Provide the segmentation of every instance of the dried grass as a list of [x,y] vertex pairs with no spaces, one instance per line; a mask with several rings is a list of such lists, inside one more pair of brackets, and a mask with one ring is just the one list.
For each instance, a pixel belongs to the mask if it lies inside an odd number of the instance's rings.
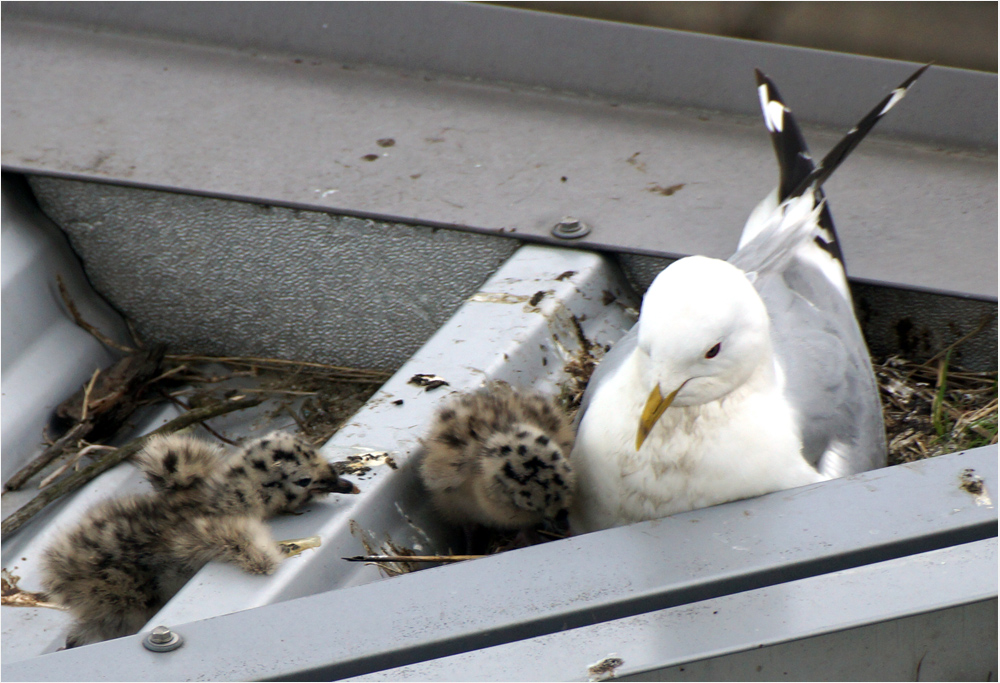
[[997,443],[997,371],[975,372],[949,367],[950,352],[942,357],[926,363],[918,363],[896,356],[891,356],[881,363],[873,363],[880,390],[889,448],[889,464],[894,465],[967,449]]

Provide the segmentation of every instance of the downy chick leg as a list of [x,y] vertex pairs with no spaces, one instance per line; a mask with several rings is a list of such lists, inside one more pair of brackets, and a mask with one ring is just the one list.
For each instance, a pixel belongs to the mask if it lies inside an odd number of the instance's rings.
[[180,560],[192,566],[199,567],[209,561],[215,560],[232,563],[253,574],[272,574],[281,561],[282,553],[273,539],[267,526],[260,519],[244,516],[220,516],[216,517],[204,517],[193,520],[189,533],[181,534],[174,540],[174,550]]

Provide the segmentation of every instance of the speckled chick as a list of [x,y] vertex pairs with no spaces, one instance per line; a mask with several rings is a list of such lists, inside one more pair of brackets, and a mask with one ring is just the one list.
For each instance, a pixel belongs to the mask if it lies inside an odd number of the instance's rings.
[[498,381],[476,392],[459,395],[439,410],[424,442],[425,454],[419,466],[419,472],[437,510],[452,523],[468,528],[477,525],[503,530],[526,530],[548,519],[555,519],[571,505],[575,479],[568,457],[573,443],[573,433],[567,416],[548,399],[537,394],[520,392]]
[[173,435],[153,438],[135,460],[154,487],[154,492],[105,501],[91,508],[76,526],[60,536],[47,550],[43,561],[43,584],[50,599],[68,607],[76,620],[66,640],[67,648],[136,633],[203,565],[212,560],[230,562],[253,574],[271,574],[283,557],[263,518],[298,508],[316,496],[357,491],[350,482],[340,479],[332,467],[312,447],[291,434],[276,432],[251,442],[229,457],[218,447],[187,436]]

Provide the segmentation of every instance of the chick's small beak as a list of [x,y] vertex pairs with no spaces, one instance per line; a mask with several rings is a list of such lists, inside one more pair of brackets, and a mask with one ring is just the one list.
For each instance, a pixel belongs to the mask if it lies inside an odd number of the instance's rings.
[[315,482],[311,488],[312,492],[321,494],[332,493],[356,494],[361,492],[352,482],[334,475]]
[[335,492],[341,493],[356,494],[360,493],[360,489],[353,483],[345,479],[340,478]]
[[665,411],[672,403],[681,387],[679,387],[664,398],[661,393],[658,383],[651,391],[640,417],[636,440],[636,450],[638,451],[656,423]]

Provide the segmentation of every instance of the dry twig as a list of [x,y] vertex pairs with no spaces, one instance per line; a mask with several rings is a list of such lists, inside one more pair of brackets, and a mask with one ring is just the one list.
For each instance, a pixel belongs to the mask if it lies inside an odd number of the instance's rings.
[[382,563],[387,562],[458,562],[485,558],[490,555],[358,555],[360,556],[344,557],[342,559],[351,562]]
[[85,330],[105,345],[120,351],[131,354],[136,352],[136,349],[119,344],[104,334],[94,326],[84,320],[75,303],[70,296],[68,291],[60,275],[56,275],[57,283],[60,294],[71,315],[78,326]]
[[4,486],[4,492],[16,490],[20,488],[30,479],[58,457],[73,443],[87,435],[91,428],[91,424],[82,422],[75,425],[68,432],[53,443],[40,455],[30,462],[12,476]]
[[385,381],[391,373],[377,370],[339,366],[321,363],[274,358],[227,356],[213,356],[190,354],[168,354],[165,359],[176,362],[210,362],[241,365],[280,366],[293,366],[321,370],[339,381],[347,382],[380,383]]
[[961,337],[939,351],[923,363],[924,366],[931,367],[933,363],[943,357],[947,356],[951,351],[964,342],[982,332],[993,318],[993,314],[985,314],[976,328]]
[[91,444],[81,449],[70,458],[62,465],[39,482],[38,489],[40,490],[45,488],[54,481],[66,471],[80,461],[85,456],[94,451],[101,450],[115,450],[115,447],[98,444]]
[[[192,409],[190,405],[185,403],[173,395],[172,395],[161,388],[158,392],[169,401],[186,411],[190,411]],[[199,423],[202,427],[217,439],[229,445],[236,446],[236,442],[223,436],[203,421]]]
[[101,371],[99,367],[94,372],[88,384],[86,385],[83,397],[81,411],[80,422],[87,422],[88,411],[90,402],[90,396],[93,390],[96,381]]
[[14,533],[42,509],[63,495],[75,491],[94,478],[140,451],[152,436],[172,433],[208,419],[255,406],[262,402],[263,398],[239,396],[229,400],[189,411],[148,434],[134,439],[121,447],[107,454],[84,469],[69,475],[45,490],[21,508],[5,519],[0,527],[0,533],[5,535]]

